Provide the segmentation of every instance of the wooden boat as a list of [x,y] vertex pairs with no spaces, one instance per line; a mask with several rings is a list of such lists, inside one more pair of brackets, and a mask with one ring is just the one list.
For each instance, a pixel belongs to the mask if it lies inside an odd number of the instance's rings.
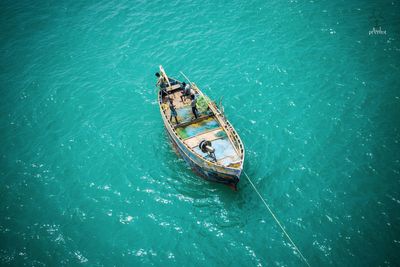
[[[160,76],[157,85],[159,89],[158,94],[158,101],[162,119],[168,135],[177,151],[193,169],[197,173],[208,180],[228,185],[236,190],[243,167],[245,153],[243,144],[239,136],[233,127],[218,108],[215,103],[209,100],[194,83],[190,82],[186,77],[197,100],[197,106],[202,103],[202,109],[198,108],[199,111],[197,119],[192,111],[190,97],[183,96],[182,82],[176,79],[167,76],[162,66],[160,66]],[[172,111],[175,107],[177,122],[171,114],[171,104],[173,104]]]

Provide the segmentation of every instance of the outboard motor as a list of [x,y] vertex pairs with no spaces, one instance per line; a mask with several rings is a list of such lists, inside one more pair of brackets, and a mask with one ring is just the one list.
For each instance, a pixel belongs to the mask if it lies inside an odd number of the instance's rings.
[[200,150],[204,153],[207,153],[216,163],[217,161],[215,154],[215,150],[212,146],[210,141],[206,140],[202,140],[199,144],[199,146]]

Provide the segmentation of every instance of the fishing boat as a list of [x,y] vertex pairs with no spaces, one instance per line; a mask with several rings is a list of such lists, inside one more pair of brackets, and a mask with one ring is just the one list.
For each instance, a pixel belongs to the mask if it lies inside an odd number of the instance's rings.
[[[207,180],[225,184],[236,190],[243,167],[245,152],[243,144],[239,136],[231,124],[215,103],[208,98],[204,93],[181,72],[188,82],[189,94],[182,88],[185,83],[168,76],[161,65],[158,75],[158,100],[160,111],[166,130],[171,141],[176,150],[191,167],[195,172]],[[194,102],[197,110],[191,110]]]

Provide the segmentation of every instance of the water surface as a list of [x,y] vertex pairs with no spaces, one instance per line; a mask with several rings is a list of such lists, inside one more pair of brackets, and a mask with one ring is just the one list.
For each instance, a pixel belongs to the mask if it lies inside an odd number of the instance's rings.
[[[181,70],[217,103],[222,95],[226,114],[240,135],[246,147],[245,169],[312,266],[399,266],[400,185],[400,84],[399,1],[228,1],[224,2],[206,1],[82,1],[71,3],[56,1],[2,1],[0,11],[0,141],[0,264],[4,265],[173,266],[301,266],[302,262],[245,179],[239,183],[239,192],[199,179],[173,151],[163,127],[156,100],[154,74],[161,63],[170,75],[178,77]],[[387,34],[368,34],[375,26],[383,28]]]

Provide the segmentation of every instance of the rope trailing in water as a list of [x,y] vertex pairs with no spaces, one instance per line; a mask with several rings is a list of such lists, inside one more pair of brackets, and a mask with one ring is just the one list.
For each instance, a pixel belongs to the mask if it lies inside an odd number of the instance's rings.
[[264,204],[271,215],[288,239],[293,246],[299,254],[306,264],[307,266],[311,266],[310,265],[299,249],[295,244],[281,224],[280,222],[272,211],[271,209],[259,192],[249,177],[246,172],[243,171],[243,172],[254,189]]

